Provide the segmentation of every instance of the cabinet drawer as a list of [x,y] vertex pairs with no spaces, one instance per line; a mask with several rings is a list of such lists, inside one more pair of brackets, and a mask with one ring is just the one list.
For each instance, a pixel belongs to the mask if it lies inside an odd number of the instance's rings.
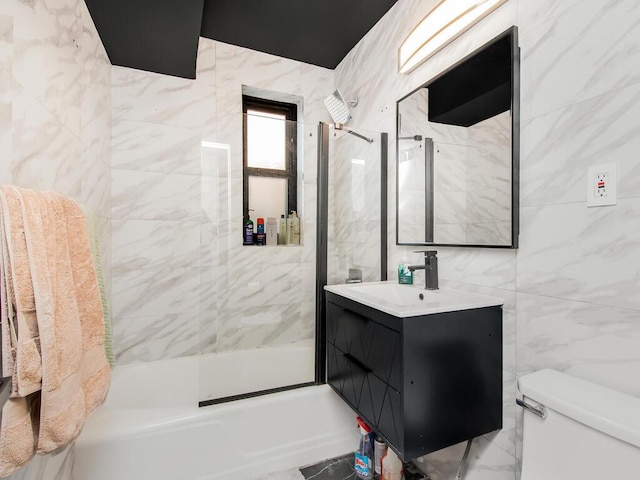
[[363,316],[334,304],[328,302],[327,329],[327,340],[344,353],[361,364],[384,382],[389,384],[395,389],[400,391],[402,386],[401,365],[401,343],[400,334]]
[[364,382],[368,372],[363,366],[358,363],[354,362],[352,358],[331,344],[327,344],[327,380],[350,405],[353,409],[358,409]]
[[328,343],[327,348],[327,362],[328,382],[354,410],[365,419],[367,423],[375,429],[394,445],[403,445],[402,426],[401,394],[375,375],[365,366],[351,356]]

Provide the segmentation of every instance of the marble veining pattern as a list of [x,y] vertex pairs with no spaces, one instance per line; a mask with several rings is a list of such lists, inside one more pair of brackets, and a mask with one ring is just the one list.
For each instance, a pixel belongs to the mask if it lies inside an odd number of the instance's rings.
[[199,130],[181,128],[159,124],[122,120],[115,120],[113,124],[112,167],[127,170],[200,175],[200,167],[201,148],[200,141],[202,134]]
[[517,300],[520,313],[518,319],[518,374],[523,375],[544,368],[553,368],[635,396],[640,396],[636,373],[640,367],[640,355],[637,346],[640,341],[640,323],[637,310],[598,305],[591,303],[547,297],[519,292]]
[[197,221],[201,219],[200,194],[201,177],[194,175],[164,174],[159,173],[115,169],[111,170],[112,182],[112,217],[116,219],[173,220],[190,220]]
[[[201,81],[185,82],[113,68],[114,92],[102,73],[105,63],[91,67],[91,46],[82,52],[86,32],[93,32],[86,15],[73,0],[66,0],[55,6],[11,0],[0,5],[0,12],[13,20],[12,35],[0,34],[0,83],[7,60],[2,58],[2,47],[11,37],[12,108],[0,107],[0,146],[12,152],[9,179],[24,186],[58,189],[100,209],[110,208],[98,176],[83,180],[96,161],[109,167],[109,122],[112,92],[116,121],[155,124],[176,147],[192,159],[193,145],[181,142],[180,129],[198,132],[230,145],[236,162],[239,140],[232,124],[220,120],[232,111],[217,112],[222,102],[236,105],[242,83],[260,82],[259,87],[305,95],[305,116],[326,117],[321,101],[336,85],[349,97],[357,95],[361,103],[354,112],[353,127],[395,132],[395,101],[514,23],[521,28],[523,126],[521,183],[523,196],[521,248],[518,252],[475,249],[439,248],[442,278],[518,292],[516,301],[518,358],[505,364],[505,392],[521,373],[550,366],[639,395],[627,379],[634,378],[638,360],[632,347],[639,328],[634,319],[638,310],[637,277],[632,268],[640,257],[636,228],[638,184],[634,159],[638,121],[635,112],[639,78],[637,41],[640,13],[631,0],[576,0],[565,2],[511,0],[410,75],[402,76],[396,73],[397,46],[413,26],[436,2],[400,0],[332,73],[253,52],[243,52],[234,59],[234,47],[202,42]],[[127,316],[122,312],[116,323],[122,348],[119,361],[136,362],[189,354],[197,343],[198,330],[191,321],[198,313],[169,313],[167,320],[156,314]],[[113,207],[121,220],[184,221],[183,215],[200,214],[199,200],[187,209],[167,204],[155,192],[138,204],[134,199],[153,177],[141,177],[114,187]],[[512,431],[505,393],[505,436],[488,436],[474,445],[472,466],[467,478],[514,479],[516,466],[511,447]],[[617,208],[585,209],[580,171],[603,158],[614,158],[619,162],[621,199]],[[131,141],[136,151],[119,169],[138,173],[185,174],[198,177],[197,168],[161,151],[146,150],[123,134],[114,136],[114,146]],[[241,348],[245,337],[252,344],[267,338],[293,338],[294,329],[307,328],[293,321],[287,334],[256,324],[250,311],[247,332],[234,333],[235,325],[221,323],[209,331],[231,331],[230,342]],[[165,273],[152,266],[145,280],[131,278],[127,284],[138,289],[123,303],[142,313],[146,308],[132,298],[145,295],[148,281],[154,302],[166,292],[160,279]],[[221,246],[214,252],[211,262],[227,259],[241,227],[233,208],[229,228],[220,232]],[[448,478],[461,453],[458,448],[440,452],[430,460],[436,478]],[[410,248],[395,247],[394,204],[391,200],[389,272],[403,255],[415,259]],[[241,194],[235,165],[230,171],[228,198],[235,203]],[[394,199],[395,164],[391,155],[389,194]],[[100,93],[87,92],[86,72],[94,72],[91,83]],[[48,61],[41,78],[33,73],[44,57]],[[12,124],[11,141],[3,139],[2,125]],[[144,253],[142,261],[157,266],[157,255]],[[178,296],[186,286],[172,274]],[[144,170],[158,158],[158,172]],[[313,178],[314,167],[305,167],[305,179]],[[44,44],[57,36],[68,42]],[[7,32],[7,24],[0,19],[0,32]],[[301,247],[303,259],[313,249]],[[113,285],[123,295],[119,278]],[[173,338],[179,338],[178,347],[172,350]],[[220,285],[230,283],[222,275]],[[332,266],[341,260],[331,257]]]
[[[111,98],[110,63],[84,2],[79,0],[42,1],[3,0],[0,4],[0,150],[3,156],[0,181],[28,188],[59,191],[79,202],[95,221],[102,252],[103,270],[108,296],[111,288],[110,241],[110,188]],[[73,480],[74,448],[70,447],[53,454],[35,457],[29,464],[8,478],[12,480]]]
[[[315,274],[315,204],[316,141],[316,122],[328,119],[322,100],[332,89],[333,71],[201,38],[195,81],[113,67],[113,139],[112,198],[114,274],[113,296],[115,320],[123,347],[117,361],[129,363],[193,354],[198,350],[210,352],[292,342],[313,337],[315,284],[309,278]],[[312,126],[301,144],[302,185],[300,207],[303,225],[303,246],[270,248],[242,247],[242,130],[241,97],[243,86],[277,94],[304,95],[301,120]],[[151,315],[176,315],[195,308],[194,321],[179,327],[150,327]],[[135,318],[153,332],[144,337],[142,327],[127,326],[127,319]],[[179,347],[171,348],[170,335],[180,335]]]
[[522,231],[521,236],[522,246],[518,255],[518,291],[553,297],[563,298],[610,306],[640,310],[640,279],[636,262],[631,260],[640,250],[640,230],[637,226],[640,214],[640,199],[619,199],[617,207],[586,208],[585,202],[521,208]]
[[640,164],[637,160],[637,153],[640,148],[640,127],[636,120],[640,115],[640,83],[565,107],[524,122],[522,126],[521,154],[523,158],[535,157],[537,162],[522,162],[521,205],[527,207],[536,205],[553,204],[584,201],[586,197],[586,179],[587,167],[615,160],[618,168],[618,198],[640,196]]
[[189,308],[176,313],[151,312],[152,315],[128,316],[126,312],[117,316],[118,322],[114,322],[113,332],[115,345],[117,346],[116,359],[118,365],[154,361],[160,359],[175,358],[197,354],[199,349],[199,312],[197,308]]
[[637,3],[633,0],[583,0],[537,27],[523,34],[521,38],[522,54],[522,119],[529,119],[568,105],[640,82],[639,54],[636,41],[640,34],[640,23],[637,12]]

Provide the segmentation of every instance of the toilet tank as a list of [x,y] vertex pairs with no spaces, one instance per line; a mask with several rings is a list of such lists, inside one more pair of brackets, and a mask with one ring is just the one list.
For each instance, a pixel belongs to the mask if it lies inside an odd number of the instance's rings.
[[519,378],[519,388],[526,403],[533,406],[540,405],[545,406],[545,418],[540,417],[526,410],[524,414],[522,462],[521,480],[594,480],[640,478],[640,399],[552,370],[543,370]]

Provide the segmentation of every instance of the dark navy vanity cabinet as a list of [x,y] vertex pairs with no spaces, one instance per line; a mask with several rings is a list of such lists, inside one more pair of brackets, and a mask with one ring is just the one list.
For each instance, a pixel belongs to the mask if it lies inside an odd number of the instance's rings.
[[406,461],[478,436],[502,428],[502,306],[496,306],[402,318],[396,317],[331,292],[326,292],[327,380],[330,386]]

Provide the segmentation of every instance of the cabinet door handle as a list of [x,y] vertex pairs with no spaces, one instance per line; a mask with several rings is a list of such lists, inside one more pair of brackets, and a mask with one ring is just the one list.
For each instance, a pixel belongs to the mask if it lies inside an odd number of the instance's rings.
[[363,364],[363,363],[348,353],[344,353],[343,356],[349,361],[354,364],[366,373],[371,373],[372,369]]

